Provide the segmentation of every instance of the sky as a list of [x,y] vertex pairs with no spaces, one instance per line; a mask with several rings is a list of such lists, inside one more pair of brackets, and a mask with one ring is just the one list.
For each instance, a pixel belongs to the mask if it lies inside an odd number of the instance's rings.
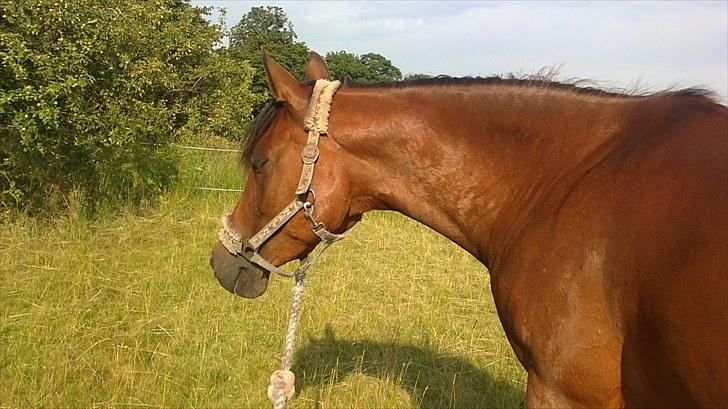
[[[296,1],[286,2],[264,1],[228,1],[194,0],[192,5],[222,7],[227,10],[226,25],[230,29],[251,7],[265,5],[280,6],[285,10],[299,38],[312,50],[324,56],[327,52],[344,50],[358,54],[371,52],[382,54],[404,73],[461,76],[486,76],[510,74],[533,74],[542,69],[558,68],[560,80],[587,79],[602,87],[654,91],[671,87],[701,86],[713,90],[725,105],[728,97],[728,1],[652,1],[648,2],[546,1],[527,2],[429,1]],[[213,12],[210,18],[216,21],[220,13]]]

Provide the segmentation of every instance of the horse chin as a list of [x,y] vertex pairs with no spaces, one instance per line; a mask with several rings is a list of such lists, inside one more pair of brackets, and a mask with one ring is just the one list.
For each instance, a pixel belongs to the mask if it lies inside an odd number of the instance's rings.
[[269,274],[252,264],[242,257],[232,255],[219,243],[213,251],[210,262],[214,272],[215,276],[223,288],[232,293],[244,298],[255,298],[261,296],[267,289]]
[[242,271],[238,274],[238,278],[234,288],[233,293],[241,297],[250,299],[260,297],[267,289],[269,274],[256,268],[255,269]]

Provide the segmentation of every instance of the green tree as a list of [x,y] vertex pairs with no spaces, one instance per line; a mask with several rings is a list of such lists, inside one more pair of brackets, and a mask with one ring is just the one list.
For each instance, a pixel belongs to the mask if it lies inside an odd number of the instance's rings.
[[401,71],[391,63],[392,62],[379,54],[369,53],[358,56],[355,54],[344,51],[327,53],[325,58],[330,71],[333,77],[341,79],[348,77],[357,82],[362,82],[366,83],[379,82],[396,81],[402,79]]
[[428,74],[418,73],[413,73],[409,74],[406,74],[403,79],[406,80],[412,80],[427,79],[432,78],[432,76]]
[[283,9],[276,6],[252,7],[230,31],[230,42],[229,49],[233,57],[246,61],[249,65],[255,69],[255,76],[253,80],[253,92],[269,95],[266,77],[263,69],[260,51],[262,47],[283,66],[295,75],[302,79],[305,72],[305,66],[308,60],[308,49],[304,42],[297,41],[297,36],[292,25]]
[[367,69],[370,76],[368,81],[372,82],[391,81],[397,81],[402,79],[402,75],[400,70],[392,64],[390,60],[379,54],[373,53],[368,53],[360,56],[359,58],[362,63]]
[[367,68],[356,55],[342,50],[337,52],[330,52],[326,54],[325,59],[331,75],[334,78],[343,80],[344,78],[348,77],[355,81],[361,82],[365,82],[369,75]]
[[205,10],[195,8],[180,0],[117,0],[113,2],[92,0],[24,0],[0,5],[0,206],[0,210],[12,207],[35,209],[57,207],[70,192],[78,192],[89,211],[102,204],[138,203],[154,197],[172,183],[177,172],[175,156],[168,146],[177,137],[207,132],[234,133],[242,121],[249,120],[251,105],[258,101],[245,87],[252,80],[251,69],[216,54],[211,47],[221,39],[220,28],[205,21]]

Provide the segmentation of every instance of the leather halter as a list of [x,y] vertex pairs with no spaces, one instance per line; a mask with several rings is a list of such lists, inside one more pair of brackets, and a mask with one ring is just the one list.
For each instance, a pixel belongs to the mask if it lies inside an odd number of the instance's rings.
[[[340,81],[317,80],[315,84],[304,122],[304,131],[308,131],[308,140],[301,153],[303,168],[295,194],[295,198],[261,229],[246,241],[240,232],[233,226],[229,215],[222,219],[222,227],[218,234],[218,238],[225,248],[233,255],[238,255],[266,271],[275,273],[283,276],[290,277],[309,268],[326,248],[335,242],[344,238],[348,232],[341,234],[336,234],[329,231],[314,216],[315,193],[311,187],[315,166],[319,156],[319,150],[318,146],[320,137],[328,134],[328,119],[333,96],[340,85]],[[301,261],[296,272],[288,272],[273,265],[259,254],[260,247],[266,242],[294,216],[302,210],[315,235],[321,239],[323,245],[315,256],[311,260],[307,257]],[[307,201],[310,192],[314,201]]]

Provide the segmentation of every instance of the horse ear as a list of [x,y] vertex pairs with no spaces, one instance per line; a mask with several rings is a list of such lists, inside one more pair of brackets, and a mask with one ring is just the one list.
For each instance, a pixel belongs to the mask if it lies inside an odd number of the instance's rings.
[[306,79],[315,81],[321,79],[330,80],[330,76],[325,60],[318,54],[312,51],[308,54],[310,58],[306,68]]
[[276,100],[284,102],[297,109],[305,109],[307,104],[306,87],[269,55],[265,50],[261,49],[263,66],[265,71],[270,90]]

